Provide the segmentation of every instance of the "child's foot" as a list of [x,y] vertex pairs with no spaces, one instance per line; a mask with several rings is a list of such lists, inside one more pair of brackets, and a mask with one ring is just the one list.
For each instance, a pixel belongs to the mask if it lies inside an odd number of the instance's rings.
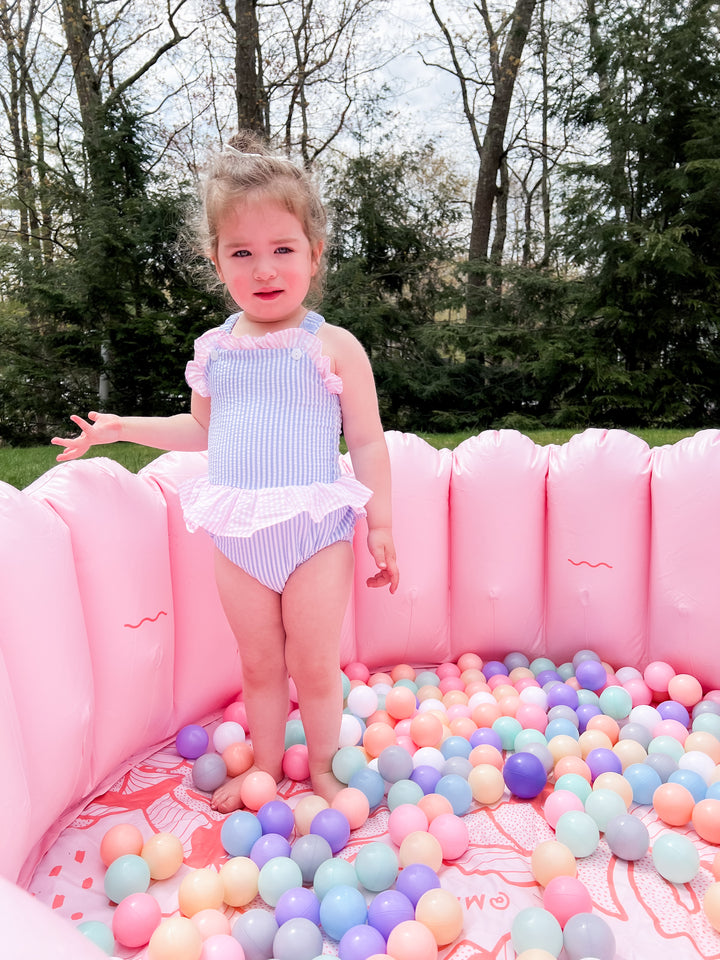
[[211,808],[221,813],[229,813],[244,807],[241,796],[242,788],[244,782],[249,775],[260,770],[257,766],[253,765],[241,774],[233,778],[215,790],[212,796],[210,803]]
[[331,771],[326,771],[311,776],[311,782],[314,793],[324,799],[330,804],[337,794],[344,788],[344,784],[339,781]]

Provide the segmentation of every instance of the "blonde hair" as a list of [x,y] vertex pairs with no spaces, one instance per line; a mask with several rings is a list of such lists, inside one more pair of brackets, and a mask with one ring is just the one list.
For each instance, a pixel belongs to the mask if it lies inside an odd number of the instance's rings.
[[211,158],[201,185],[201,209],[195,225],[195,237],[198,248],[205,257],[213,258],[217,251],[219,229],[229,208],[250,200],[260,199],[276,203],[294,215],[300,221],[314,255],[322,244],[323,252],[318,259],[318,268],[311,282],[308,299],[320,300],[326,269],[324,250],[327,233],[327,216],[317,188],[309,173],[289,160],[272,154],[261,139],[251,132],[240,132],[231,138],[224,148]]

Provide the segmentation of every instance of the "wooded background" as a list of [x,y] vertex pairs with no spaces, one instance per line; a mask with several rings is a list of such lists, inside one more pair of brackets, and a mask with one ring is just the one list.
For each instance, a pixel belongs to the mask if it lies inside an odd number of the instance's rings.
[[0,284],[0,443],[36,443],[65,430],[68,414],[102,407],[124,414],[170,414],[189,407],[183,371],[196,337],[228,313],[220,297],[198,284],[179,239],[206,155],[243,126],[259,130],[283,153],[313,169],[334,224],[323,314],[357,334],[373,361],[385,428],[418,431],[550,426],[717,426],[720,391],[720,18],[718,3],[662,0],[418,0],[412,5],[384,0],[166,0],[0,0]]

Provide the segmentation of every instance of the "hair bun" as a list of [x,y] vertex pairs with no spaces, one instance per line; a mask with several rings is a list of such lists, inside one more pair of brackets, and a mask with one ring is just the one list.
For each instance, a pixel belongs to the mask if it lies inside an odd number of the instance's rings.
[[250,130],[241,130],[230,138],[227,144],[237,152],[265,156],[270,156],[265,140],[261,136]]

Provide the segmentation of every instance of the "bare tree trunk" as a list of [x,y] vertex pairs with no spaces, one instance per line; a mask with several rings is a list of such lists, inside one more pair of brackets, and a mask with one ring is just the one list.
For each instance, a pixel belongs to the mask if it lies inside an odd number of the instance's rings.
[[249,129],[266,136],[270,133],[267,95],[264,87],[262,73],[262,62],[257,14],[257,0],[236,0],[234,25],[235,35],[235,85],[238,129]]

